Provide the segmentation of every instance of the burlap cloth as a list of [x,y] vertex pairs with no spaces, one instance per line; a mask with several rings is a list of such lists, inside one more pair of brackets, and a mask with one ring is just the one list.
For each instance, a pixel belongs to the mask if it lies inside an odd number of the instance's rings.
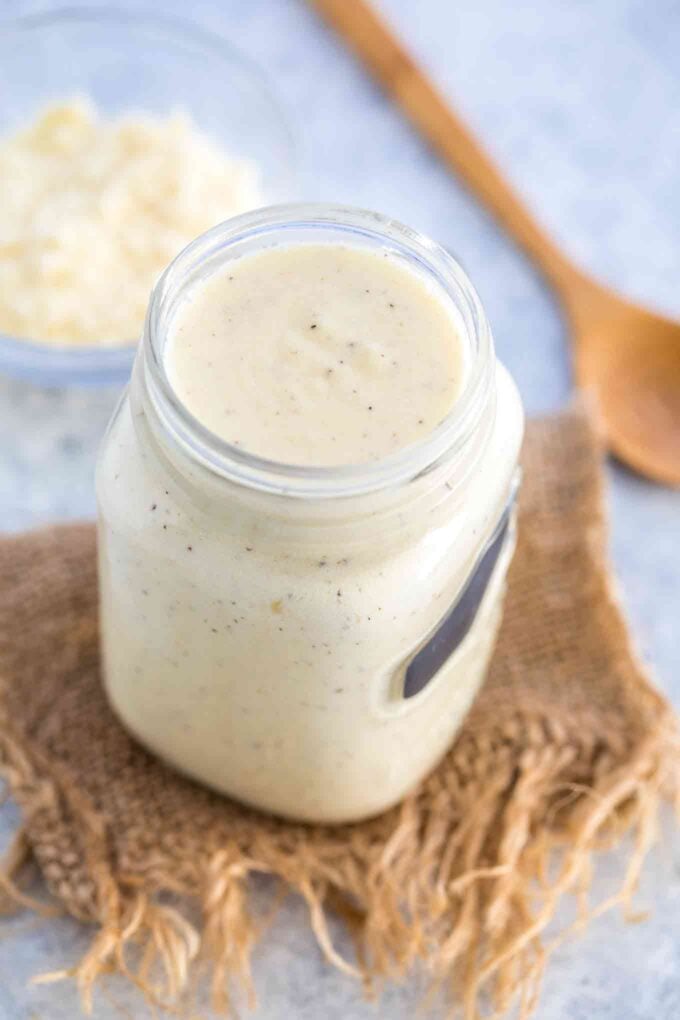
[[[418,962],[452,993],[451,1004],[472,1019],[490,1003],[501,1013],[517,995],[523,1012],[531,1010],[546,953],[545,930],[562,895],[573,891],[585,906],[594,851],[632,832],[631,848],[621,864],[621,900],[629,899],[652,832],[659,799],[673,787],[678,763],[674,717],[665,701],[651,686],[631,650],[627,630],[613,596],[605,556],[600,450],[591,423],[576,408],[559,417],[530,424],[525,447],[518,550],[512,569],[505,619],[488,680],[452,750],[419,789],[399,807],[370,822],[338,828],[286,824],[244,808],[180,778],[133,742],[110,714],[99,678],[94,529],[90,524],[53,528],[0,541],[0,743],[3,773],[24,820],[5,869],[4,891],[26,902],[19,871],[28,853],[37,863],[51,894],[73,915],[94,925],[91,949],[69,972],[81,985],[86,1006],[99,973],[120,969],[157,1001],[176,999],[197,968],[208,968],[215,1007],[229,1010],[235,986],[248,983],[250,950],[265,927],[253,904],[253,873],[277,876],[281,888],[306,898],[311,926],[328,960],[376,988],[384,977],[400,977]],[[333,946],[326,922],[329,909],[342,915],[355,939],[356,956],[346,961]]]

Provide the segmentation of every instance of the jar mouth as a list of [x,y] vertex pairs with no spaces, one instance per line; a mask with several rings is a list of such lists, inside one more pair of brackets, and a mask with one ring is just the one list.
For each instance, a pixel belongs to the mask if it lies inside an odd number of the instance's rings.
[[[493,380],[494,350],[490,328],[478,296],[466,273],[451,254],[429,238],[393,219],[363,209],[319,203],[294,203],[271,206],[237,216],[212,228],[185,247],[162,274],[152,292],[139,356],[144,381],[154,412],[186,454],[213,473],[248,488],[290,497],[327,499],[357,496],[404,485],[431,471],[446,460],[459,457],[474,434],[488,403]],[[425,437],[378,460],[353,465],[323,466],[302,466],[271,460],[237,447],[213,433],[190,412],[175,393],[165,368],[163,353],[169,323],[181,292],[230,257],[266,244],[292,242],[295,237],[315,238],[330,230],[346,243],[370,243],[401,257],[425,272],[453,301],[463,324],[467,346],[467,369],[465,382],[448,415]]]

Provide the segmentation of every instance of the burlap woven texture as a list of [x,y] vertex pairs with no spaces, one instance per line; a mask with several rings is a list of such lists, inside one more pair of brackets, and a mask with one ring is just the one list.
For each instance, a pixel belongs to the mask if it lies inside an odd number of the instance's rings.
[[[416,792],[399,807],[374,820],[340,829],[282,823],[227,801],[176,775],[131,741],[110,713],[99,683],[94,530],[91,525],[58,527],[0,541],[0,762],[12,794],[25,820],[3,878],[5,890],[21,900],[19,868],[28,853],[37,863],[51,893],[72,915],[94,924],[91,950],[71,968],[88,1006],[98,974],[119,968],[156,1002],[176,1001],[195,970],[207,969],[215,1007],[229,1011],[240,983],[249,986],[249,954],[263,927],[252,906],[252,874],[277,875],[281,888],[306,898],[311,925],[328,960],[378,990],[381,979],[401,976],[418,963],[450,990],[451,1008],[470,1018],[506,1010],[516,998],[525,1014],[532,1010],[546,954],[543,932],[564,892],[578,892],[584,905],[594,851],[632,831],[634,852],[622,864],[621,899],[628,900],[653,831],[659,798],[673,789],[678,765],[675,722],[669,707],[650,685],[635,658],[608,580],[601,488],[601,455],[592,425],[583,411],[576,409],[530,425],[525,446],[518,551],[512,568],[505,620],[488,680],[452,750]],[[339,911],[356,939],[356,957],[348,961],[337,954],[325,924],[328,910]],[[200,924],[186,920],[198,903]]]

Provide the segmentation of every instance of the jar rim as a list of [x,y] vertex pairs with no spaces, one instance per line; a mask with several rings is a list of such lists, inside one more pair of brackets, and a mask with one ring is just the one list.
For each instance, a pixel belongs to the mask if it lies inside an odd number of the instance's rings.
[[[346,498],[392,488],[414,481],[443,462],[461,455],[474,434],[488,402],[493,382],[494,349],[491,331],[478,294],[460,264],[446,249],[417,231],[389,217],[360,208],[326,203],[290,203],[270,206],[242,214],[213,227],[185,247],[168,266],[153,288],[147,312],[143,341],[139,354],[145,387],[157,416],[187,454],[213,473],[245,487],[284,496],[312,499]],[[164,365],[163,346],[169,317],[168,306],[195,272],[211,260],[220,261],[233,245],[277,233],[279,242],[295,230],[332,228],[358,239],[378,241],[426,271],[453,300],[463,320],[470,349],[468,376],[448,415],[428,435],[374,462],[333,466],[303,466],[274,461],[249,452],[216,435],[188,410],[174,391]]]

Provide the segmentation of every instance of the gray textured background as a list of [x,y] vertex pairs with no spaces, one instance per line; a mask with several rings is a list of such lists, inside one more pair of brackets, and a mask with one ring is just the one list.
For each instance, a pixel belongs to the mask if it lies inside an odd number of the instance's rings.
[[[680,4],[673,0],[383,0],[379,2],[555,236],[581,264],[630,295],[680,318],[677,256],[680,249]],[[563,326],[553,302],[533,270],[425,147],[300,0],[167,0],[162,7],[220,31],[267,68],[301,133],[306,197],[352,202],[392,213],[455,249],[478,288],[493,325],[498,351],[517,379],[530,414],[560,405],[569,391],[569,365]],[[676,1020],[680,1015],[680,855],[668,829],[651,861],[637,903],[654,911],[646,924],[631,926],[610,915],[559,950],[549,970],[538,1016],[542,1020]],[[92,514],[92,469],[96,446],[115,399],[114,392],[43,391],[0,378],[0,529],[16,529],[54,519]],[[665,691],[680,705],[680,496],[647,483],[611,465],[612,554],[639,649]],[[260,1003],[253,1020],[350,1020],[410,1017],[419,998],[416,983],[388,991],[379,1008],[364,1003],[354,985],[325,966],[306,931],[302,907],[293,904],[281,914],[265,947],[255,954]],[[30,975],[69,964],[85,946],[84,932],[69,921],[44,924],[22,916],[0,928],[0,1019],[59,1020],[76,1016],[76,998],[68,985],[28,987]],[[148,1014],[114,981],[94,1005],[97,1019]],[[596,890],[604,896],[616,875],[616,858],[606,860]],[[0,16],[47,6],[0,0]],[[0,819],[0,836],[8,834],[15,815],[6,807]]]

